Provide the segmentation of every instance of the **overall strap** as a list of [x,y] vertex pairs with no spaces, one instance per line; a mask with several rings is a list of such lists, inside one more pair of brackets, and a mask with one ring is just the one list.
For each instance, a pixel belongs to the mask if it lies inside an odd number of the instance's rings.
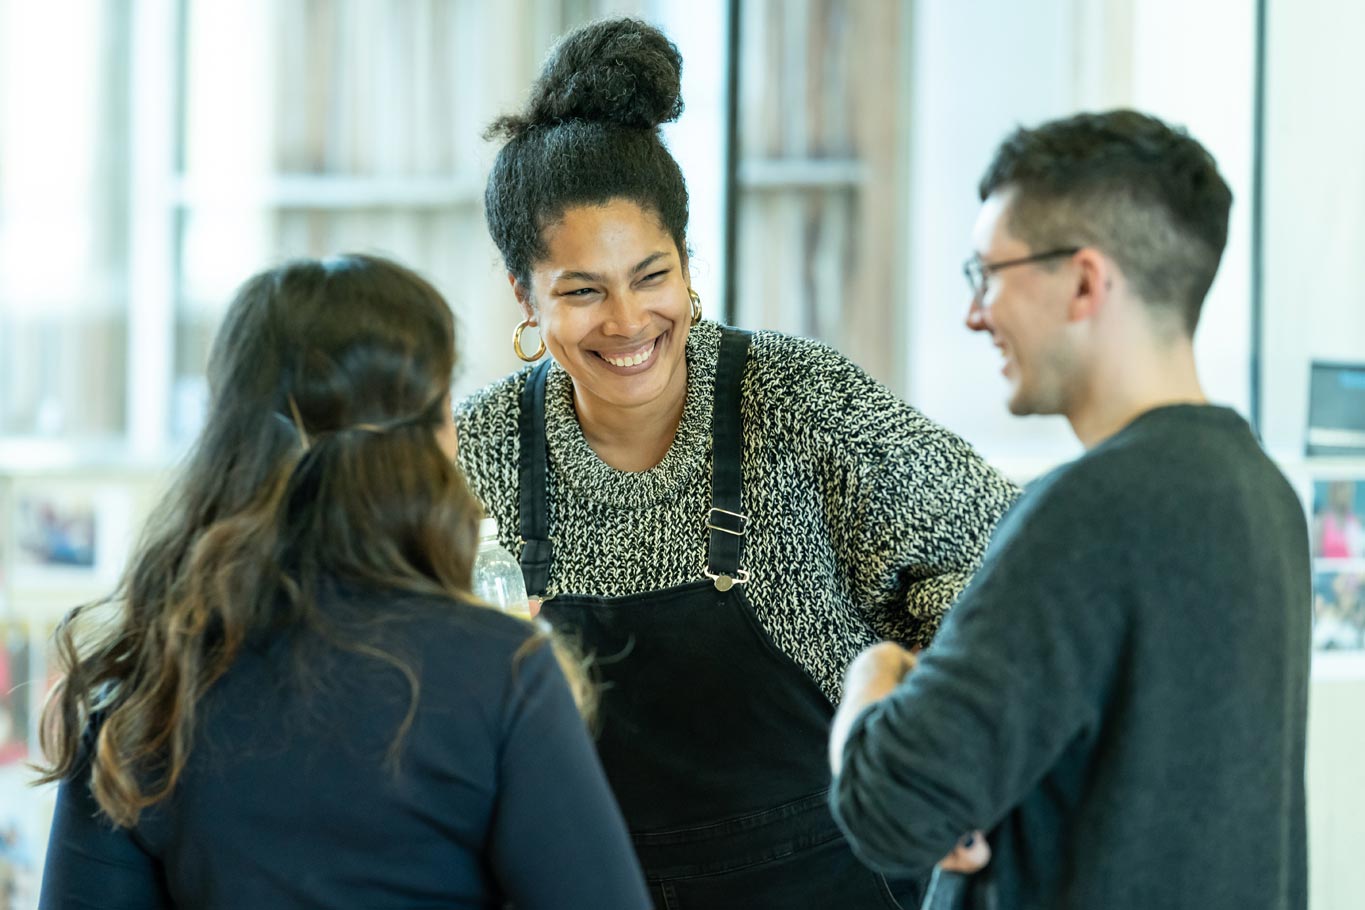
[[743,436],[741,413],[742,383],[752,333],[723,326],[716,378],[712,426],[713,452],[712,505],[707,517],[708,539],[707,563],[703,574],[712,579],[719,590],[726,591],[736,583],[746,582],[749,574],[741,569],[742,546],[748,520],[742,510],[742,458]]
[[548,453],[545,429],[545,398],[546,378],[552,361],[547,360],[530,371],[521,395],[519,422],[519,532],[524,544],[520,561],[527,592],[530,597],[543,597],[546,592],[552,559],[552,546],[549,538],[548,473],[547,467]]

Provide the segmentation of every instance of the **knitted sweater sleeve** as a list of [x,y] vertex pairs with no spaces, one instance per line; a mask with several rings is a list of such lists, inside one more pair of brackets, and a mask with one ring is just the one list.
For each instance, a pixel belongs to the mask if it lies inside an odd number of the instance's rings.
[[990,466],[962,439],[924,416],[841,355],[805,341],[806,351],[795,359],[806,363],[792,410],[803,416],[791,428],[805,437],[819,463],[824,511],[834,552],[851,601],[864,612],[877,635],[912,645],[928,645],[945,613],[978,566],[996,523],[1017,497],[1019,489]]
[[518,519],[518,474],[519,440],[517,432],[521,390],[529,370],[522,370],[474,393],[456,406],[454,414],[458,443],[458,461],[472,492],[484,505],[487,515],[498,521],[500,543],[516,556],[521,550]]
[[925,647],[935,635],[942,617],[976,571],[996,524],[1019,493],[1016,487],[983,461],[964,440],[913,412],[905,416],[904,431],[878,440],[847,468],[854,476],[856,523],[849,529],[853,553],[851,578],[856,602],[868,605],[872,625],[882,637]]

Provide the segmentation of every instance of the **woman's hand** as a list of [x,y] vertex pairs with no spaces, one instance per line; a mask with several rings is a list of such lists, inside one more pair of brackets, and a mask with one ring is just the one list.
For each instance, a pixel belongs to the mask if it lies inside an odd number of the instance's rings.
[[889,693],[917,664],[916,654],[894,642],[885,641],[866,649],[854,659],[847,671],[844,698],[849,699],[851,688],[862,691],[875,690],[877,700]]
[[843,697],[832,722],[829,755],[832,771],[836,776],[841,771],[844,746],[854,719],[868,705],[880,700],[892,692],[904,677],[916,666],[917,660],[915,654],[893,642],[883,642],[866,649],[851,662],[846,673]]
[[991,850],[982,832],[974,831],[961,839],[952,851],[939,862],[938,866],[945,871],[966,874],[974,873],[985,867],[991,859]]

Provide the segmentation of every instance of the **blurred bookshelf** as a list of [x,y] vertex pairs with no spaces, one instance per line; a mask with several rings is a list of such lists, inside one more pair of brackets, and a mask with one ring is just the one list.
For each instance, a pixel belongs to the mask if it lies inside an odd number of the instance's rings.
[[904,391],[899,355],[905,282],[899,265],[906,243],[907,133],[910,3],[858,3],[851,0],[755,0],[738,4],[737,116],[735,317],[739,325],[775,329],[824,341],[842,352],[895,391]]

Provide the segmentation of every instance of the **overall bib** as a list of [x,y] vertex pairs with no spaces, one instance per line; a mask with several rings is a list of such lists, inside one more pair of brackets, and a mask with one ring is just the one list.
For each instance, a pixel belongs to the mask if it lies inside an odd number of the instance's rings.
[[[597,658],[601,681],[599,755],[628,825],[656,906],[670,910],[762,910],[766,908],[893,908],[918,906],[919,883],[899,883],[899,905],[885,879],[858,863],[832,819],[826,803],[829,775],[825,750],[833,707],[808,674],[772,642],[743,595],[743,555],[741,386],[750,334],[724,329],[717,371],[713,420],[713,494],[711,512],[697,518],[709,528],[705,578],[668,589],[612,599],[559,593],[544,602],[540,614]],[[520,422],[520,532],[525,544],[521,560],[528,593],[544,596],[551,566],[544,405],[547,362],[531,373],[522,396]]]

